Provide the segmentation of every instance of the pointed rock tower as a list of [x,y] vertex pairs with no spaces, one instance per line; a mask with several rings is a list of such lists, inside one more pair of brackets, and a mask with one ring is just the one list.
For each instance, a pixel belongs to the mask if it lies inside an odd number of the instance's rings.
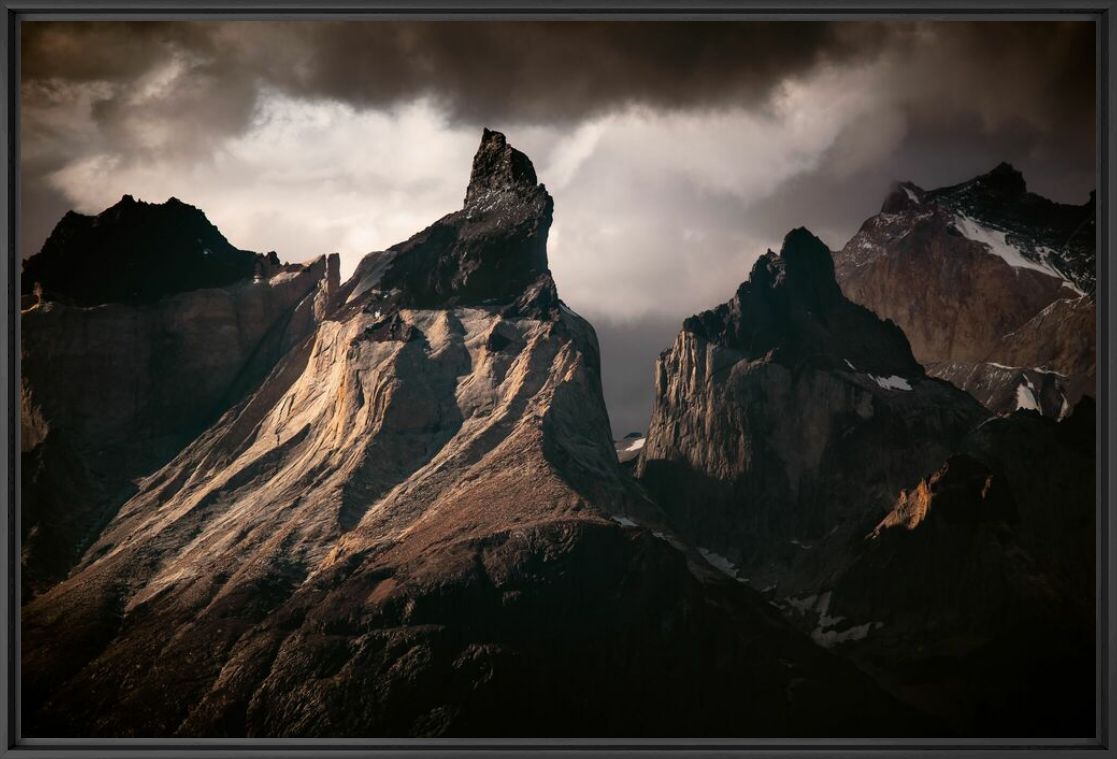
[[497,133],[485,131],[464,206],[401,245],[367,256],[314,333],[292,348],[264,381],[141,486],[85,554],[73,575],[23,609],[25,735],[167,736],[268,736],[866,734],[884,724],[912,731],[911,716],[865,678],[781,622],[761,598],[724,576],[671,536],[638,526],[656,512],[617,465],[601,393],[597,343],[591,326],[561,304],[547,271],[545,242],[553,205],[528,160]]

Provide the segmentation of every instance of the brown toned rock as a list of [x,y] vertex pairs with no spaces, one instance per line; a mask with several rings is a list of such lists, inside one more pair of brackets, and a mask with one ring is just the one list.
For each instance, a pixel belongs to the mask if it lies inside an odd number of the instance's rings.
[[769,588],[782,595],[801,592],[825,580],[845,557],[847,541],[870,530],[900,491],[941,461],[987,413],[971,397],[940,380],[924,376],[899,328],[844,298],[836,285],[829,250],[809,233],[799,230],[788,235],[780,255],[765,254],[731,302],[687,320],[673,347],[660,356],[656,369],[656,399],[647,439],[637,466],[638,476],[678,528],[699,545],[726,557],[755,588]]
[[[1058,423],[1030,410],[994,418],[968,394],[921,371],[899,329],[836,293],[827,250],[814,238],[798,230],[787,237],[781,255],[765,254],[731,302],[687,320],[673,347],[661,355],[656,370],[656,406],[636,472],[676,529],[729,575],[765,594],[813,641],[849,658],[901,701],[937,716],[952,734],[967,736],[1093,735],[1094,408],[1088,397]],[[1023,380],[1037,384],[1042,373],[1031,372]],[[1049,400],[1037,385],[1035,397]]]
[[278,359],[313,330],[312,300],[323,285],[327,267],[322,259],[310,265],[290,267],[261,282],[246,280],[227,287],[178,293],[143,305],[117,303],[85,308],[47,300],[21,313],[22,347],[23,586],[26,598],[62,578],[136,487],[135,479],[152,474],[269,372]]
[[1021,735],[1091,735],[1094,729],[1094,536],[1092,486],[1094,472],[1092,403],[1086,402],[1061,424],[1023,411],[980,425],[938,471],[901,493],[893,509],[855,550],[855,558],[836,576],[822,597],[789,599],[784,607],[820,640],[856,661],[900,698],[935,713],[962,734],[978,724],[987,733]]
[[[730,579],[664,529],[658,512],[617,464],[601,392],[598,346],[591,326],[564,306],[530,246],[519,251],[528,261],[509,261],[507,227],[547,229],[550,207],[522,194],[525,165],[488,133],[478,162],[496,175],[471,182],[502,215],[488,219],[492,232],[474,236],[467,256],[455,242],[423,242],[423,256],[447,257],[445,272],[473,272],[428,278],[416,267],[388,288],[384,254],[372,254],[338,293],[339,304],[308,339],[293,346],[264,381],[139,487],[67,579],[28,605],[23,613],[24,735],[55,736],[822,735],[919,732],[927,728],[864,676],[787,625],[761,597]],[[502,261],[532,274],[521,292],[489,304],[500,292],[472,287]]]
[[[845,295],[900,325],[910,340],[915,357],[934,374],[972,393],[992,410],[1003,413],[1034,406],[1056,418],[1085,394],[1094,394],[1094,199],[1082,206],[1057,204],[1027,192],[1022,176],[1004,163],[991,172],[959,185],[927,192],[907,182],[896,186],[881,208],[835,256],[836,273]],[[1017,402],[1017,391],[1046,371],[1051,389],[1034,404]]]

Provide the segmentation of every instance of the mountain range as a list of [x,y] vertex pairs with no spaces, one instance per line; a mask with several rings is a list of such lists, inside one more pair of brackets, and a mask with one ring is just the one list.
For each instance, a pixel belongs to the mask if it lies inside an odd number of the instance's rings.
[[834,256],[838,278],[846,295],[898,324],[910,339],[915,356],[932,375],[948,379],[998,413],[1028,407],[1055,418],[1067,415],[1084,394],[1093,394],[1096,381],[1095,196],[1082,206],[1058,204],[1028,192],[1022,174],[1006,163],[987,173],[958,185],[926,191],[909,182],[897,184],[885,200],[879,214],[865,221],[853,238]]
[[[556,208],[528,158],[497,132],[484,130],[461,208],[390,249],[369,253],[344,283],[336,254],[301,265],[232,247],[199,210],[173,199],[159,206],[126,198],[96,217],[68,214],[24,269],[22,325],[22,656],[24,734],[41,737],[300,736],[914,736],[1093,735],[1094,468],[1093,343],[1076,330],[1094,327],[1092,207],[1064,207],[1029,194],[1010,166],[942,191],[900,185],[843,250],[834,253],[804,228],[761,257],[730,301],[689,318],[654,368],[656,403],[647,433],[614,444],[601,388],[601,357],[593,327],[564,303],[548,268],[547,237]],[[931,283],[900,298],[911,278]]]

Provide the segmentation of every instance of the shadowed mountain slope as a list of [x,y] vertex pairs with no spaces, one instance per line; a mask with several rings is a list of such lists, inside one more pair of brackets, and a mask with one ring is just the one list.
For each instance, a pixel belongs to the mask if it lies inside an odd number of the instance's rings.
[[726,577],[694,550],[660,529],[662,515],[618,465],[601,392],[598,347],[592,327],[562,304],[546,267],[545,244],[552,203],[527,160],[498,133],[484,132],[464,206],[402,245],[367,257],[308,336],[292,346],[260,384],[141,485],[83,557],[74,573],[24,609],[25,733],[38,736],[809,735],[920,731],[924,725],[858,671],[786,624],[762,597]]

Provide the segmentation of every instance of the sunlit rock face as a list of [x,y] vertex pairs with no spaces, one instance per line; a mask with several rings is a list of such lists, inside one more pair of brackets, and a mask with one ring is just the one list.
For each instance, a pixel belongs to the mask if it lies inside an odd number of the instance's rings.
[[826,246],[802,229],[789,234],[780,253],[763,255],[732,301],[686,320],[674,345],[662,354],[656,368],[656,402],[646,441],[637,458],[636,474],[676,529],[742,583],[759,591],[818,644],[852,659],[896,697],[936,717],[957,735],[1089,735],[1093,729],[1094,407],[1088,396],[1058,422],[1030,407],[999,419],[963,390],[923,372],[901,330],[841,294]]
[[990,734],[1047,735],[1088,735],[1094,728],[1095,625],[1094,404],[1086,397],[1065,420],[1058,422],[1025,410],[980,424],[941,467],[899,494],[894,505],[877,526],[854,545],[850,562],[833,578],[825,593],[825,613],[802,597],[787,600],[790,618],[815,627],[815,639],[881,673],[881,683],[911,703],[921,703],[960,734],[980,728]]
[[546,268],[545,241],[553,206],[527,159],[497,133],[485,131],[464,206],[399,247],[368,255],[352,278],[316,306],[313,329],[287,349],[264,378],[145,480],[85,552],[71,575],[23,608],[24,734],[125,736],[698,735],[845,735],[922,732],[926,724],[862,674],[791,627],[755,592],[726,576],[719,562],[670,531],[662,514],[618,463],[600,387],[600,362],[593,328],[563,304]]
[[21,315],[22,425],[22,585],[27,598],[63,578],[123,502],[136,491],[136,481],[156,471],[272,370],[278,359],[314,330],[316,307],[337,291],[337,256],[323,257],[307,265],[282,265],[274,253],[264,256],[233,249],[200,211],[173,199],[160,206],[126,198],[97,217],[66,215],[40,253],[24,263],[24,281],[30,290]]
[[879,214],[869,219],[835,257],[838,280],[847,297],[900,324],[910,340],[914,354],[930,374],[951,380],[1000,414],[1029,407],[1054,418],[1064,417],[1084,394],[1095,394],[1095,199],[1081,206],[1059,204],[1028,192],[1021,174],[1003,163],[992,171],[960,185],[926,191],[910,183],[899,183],[887,197]]
[[925,376],[900,329],[844,297],[835,280],[830,251],[805,229],[789,233],[780,252],[762,256],[730,302],[686,320],[674,345],[657,361],[655,405],[647,439],[637,466],[638,475],[670,517],[697,542],[730,558],[756,588],[776,587],[781,594],[796,593],[825,579],[846,554],[844,543],[870,529],[898,491],[936,466],[987,412],[971,397],[942,381]]

